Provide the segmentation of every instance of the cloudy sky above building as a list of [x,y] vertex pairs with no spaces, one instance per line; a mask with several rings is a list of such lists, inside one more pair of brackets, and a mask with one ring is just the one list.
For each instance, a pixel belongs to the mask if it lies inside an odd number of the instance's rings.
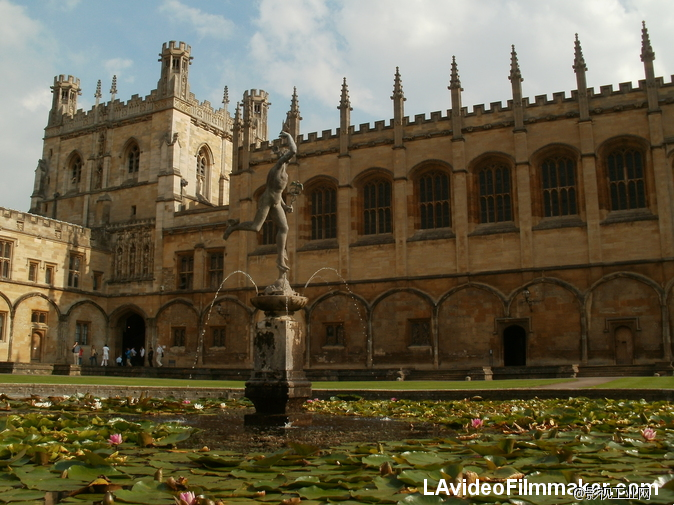
[[125,101],[135,94],[146,97],[156,86],[160,71],[158,54],[164,41],[185,41],[192,47],[191,90],[199,100],[221,107],[224,86],[229,86],[230,113],[246,89],[261,88],[270,93],[270,134],[280,128],[295,85],[299,94],[303,134],[335,128],[339,125],[338,105],[343,77],[348,80],[354,125],[393,117],[391,97],[395,70],[399,66],[406,98],[405,115],[445,111],[451,107],[448,88],[451,59],[455,55],[462,84],[464,107],[510,99],[509,73],[511,45],[515,46],[524,80],[522,89],[527,97],[562,91],[568,94],[576,87],[573,69],[574,34],[578,33],[588,69],[588,85],[595,87],[643,79],[643,65],[640,60],[641,22],[646,21],[655,55],[656,74],[670,83],[674,68],[674,13],[671,0],[259,0],[120,0],[113,2],[94,0],[0,0],[0,28],[4,45],[0,58],[3,77],[0,81],[0,177],[0,206],[25,211],[29,209],[35,169],[42,154],[42,138],[51,102],[50,86],[56,74],[71,74],[81,79],[80,109],[91,109],[98,78],[103,82],[103,100],[108,100],[112,76],[117,74],[117,98]]

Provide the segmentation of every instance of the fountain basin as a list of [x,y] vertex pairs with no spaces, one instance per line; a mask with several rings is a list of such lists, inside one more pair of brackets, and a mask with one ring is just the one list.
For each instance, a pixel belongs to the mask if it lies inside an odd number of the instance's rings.
[[308,298],[296,294],[291,295],[260,295],[256,296],[251,299],[251,304],[255,307],[263,311],[268,316],[277,316],[290,315],[306,306],[308,302]]

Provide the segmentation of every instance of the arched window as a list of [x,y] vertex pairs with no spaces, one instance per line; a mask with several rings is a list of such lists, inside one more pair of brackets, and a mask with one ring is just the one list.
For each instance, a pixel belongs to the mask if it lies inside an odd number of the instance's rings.
[[608,176],[611,207],[611,211],[645,208],[646,204],[643,153],[639,150],[632,148],[621,148],[613,151],[607,156],[607,172]]
[[272,220],[270,216],[267,216],[260,231],[259,236],[259,245],[269,245],[276,244],[277,227]]
[[197,156],[196,175],[197,186],[196,184],[196,192],[198,196],[206,197],[208,192],[209,164],[210,166],[207,148],[202,146]]
[[543,198],[543,205],[544,217],[551,217],[573,215],[577,215],[577,207],[575,173],[575,165],[574,161],[567,157],[563,156],[557,157],[550,157],[544,160],[541,166],[541,174]]
[[337,234],[337,190],[333,187],[324,185],[315,189],[311,194],[311,222],[312,232],[311,239],[314,240],[336,238]]
[[74,186],[81,182],[82,168],[83,163],[81,157],[76,153],[71,160],[70,165],[71,182]]
[[135,142],[128,148],[127,153],[126,160],[128,172],[130,174],[137,174],[139,170],[140,151],[138,146]]
[[478,171],[480,211],[480,223],[495,223],[512,221],[512,209],[510,175],[510,169],[502,163],[494,162],[483,167]]
[[363,207],[364,211],[363,220],[363,231],[364,235],[370,235],[392,233],[391,183],[387,180],[379,179],[366,183],[363,189]]
[[445,228],[451,226],[450,213],[449,178],[446,173],[438,171],[425,173],[418,179],[418,196],[420,219],[420,229],[426,229]]

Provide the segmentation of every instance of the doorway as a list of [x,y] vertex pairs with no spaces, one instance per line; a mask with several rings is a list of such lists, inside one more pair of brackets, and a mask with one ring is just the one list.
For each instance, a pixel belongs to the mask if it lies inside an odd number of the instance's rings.
[[131,363],[126,363],[135,366],[143,366],[144,364],[145,358],[141,358],[140,351],[145,348],[145,322],[143,318],[137,314],[132,314],[125,318],[122,319],[122,345],[121,352],[124,353],[128,349],[135,349],[136,353],[135,358],[132,358]]
[[624,325],[616,327],[614,332],[615,346],[615,355],[616,365],[631,365],[633,362],[633,336],[632,329]]
[[44,333],[40,331],[33,330],[31,337],[31,362],[42,362],[42,345]]
[[510,325],[503,330],[503,352],[504,366],[526,366],[526,331],[521,325]]

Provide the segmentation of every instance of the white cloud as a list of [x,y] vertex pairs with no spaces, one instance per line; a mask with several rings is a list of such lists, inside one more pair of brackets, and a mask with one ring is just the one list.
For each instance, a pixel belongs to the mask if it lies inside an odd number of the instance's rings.
[[126,72],[126,70],[132,68],[134,63],[133,60],[126,58],[114,58],[105,61],[103,65],[106,71],[107,75],[111,77],[115,75],[117,76],[118,82],[122,81],[126,83],[134,83],[135,77],[131,74]]
[[48,85],[53,79],[53,62],[51,58],[53,43],[41,24],[28,16],[24,8],[5,0],[0,0],[0,31],[3,35],[4,50],[0,54],[0,66],[3,70],[3,78],[0,82],[0,150],[3,162],[0,168],[0,176],[5,183],[0,186],[0,205],[21,210],[28,210],[33,186],[34,170],[42,151],[41,132],[45,126],[51,101],[51,95]]
[[234,34],[235,26],[232,21],[221,15],[207,13],[199,9],[187,6],[178,0],[164,0],[159,9],[162,12],[170,15],[173,21],[180,20],[188,23],[197,33],[201,37],[208,37],[218,39],[228,39]]

